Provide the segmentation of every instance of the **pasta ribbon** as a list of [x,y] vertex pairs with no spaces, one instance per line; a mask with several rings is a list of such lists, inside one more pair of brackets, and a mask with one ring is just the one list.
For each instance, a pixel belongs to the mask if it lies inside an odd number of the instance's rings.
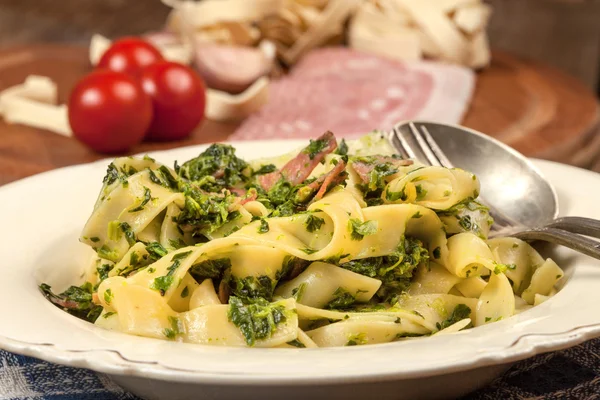
[[217,143],[195,158],[171,169],[149,158],[118,158],[109,165],[98,199],[79,239],[97,252],[86,269],[85,284],[55,295],[46,284],[40,288],[54,304],[103,328],[134,335],[206,345],[300,348],[373,344],[436,334],[448,334],[505,319],[544,302],[557,293],[557,284],[565,274],[553,260],[543,258],[532,246],[516,238],[486,239],[492,222],[487,207],[477,202],[481,184],[473,174],[464,170],[425,166],[397,157],[376,132],[352,143],[338,142],[330,131],[300,150],[283,156],[248,163],[236,157],[233,147]]

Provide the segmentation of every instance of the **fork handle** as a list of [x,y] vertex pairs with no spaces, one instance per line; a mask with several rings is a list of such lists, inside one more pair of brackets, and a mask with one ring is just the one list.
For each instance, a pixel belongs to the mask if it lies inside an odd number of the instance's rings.
[[546,226],[550,227],[555,228],[575,233],[597,238],[600,238],[600,220],[582,217],[563,217],[555,220],[551,223]]
[[523,240],[530,241],[540,240],[564,246],[591,257],[598,259],[600,259],[600,242],[578,234],[564,230],[552,227],[546,227],[542,228],[523,231],[515,234],[514,236]]

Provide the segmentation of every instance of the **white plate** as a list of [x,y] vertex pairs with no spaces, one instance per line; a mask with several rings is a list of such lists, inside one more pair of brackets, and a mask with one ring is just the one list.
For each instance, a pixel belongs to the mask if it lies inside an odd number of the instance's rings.
[[[195,398],[292,398],[365,399],[376,393],[379,399],[451,397],[466,393],[488,382],[503,371],[509,363],[543,352],[569,347],[600,335],[600,264],[590,258],[562,249],[552,254],[566,271],[567,283],[557,295],[541,305],[507,320],[455,334],[379,345],[320,349],[258,349],[213,347],[169,342],[106,331],[64,313],[44,299],[37,287],[42,282],[47,282],[58,288],[72,282],[82,271],[82,258],[87,249],[77,241],[78,234],[90,214],[108,163],[104,161],[61,169],[32,177],[0,188],[2,261],[0,265],[0,348],[70,366],[83,367],[110,374],[117,382],[143,397],[176,399]],[[600,196],[600,175],[580,169],[548,162],[535,161],[555,186],[559,195],[561,214],[600,218],[597,200]],[[239,156],[249,159],[277,154],[302,146],[303,142],[294,141],[236,142]],[[151,154],[159,161],[170,164],[176,159],[186,160],[198,154],[204,146],[196,146]]]

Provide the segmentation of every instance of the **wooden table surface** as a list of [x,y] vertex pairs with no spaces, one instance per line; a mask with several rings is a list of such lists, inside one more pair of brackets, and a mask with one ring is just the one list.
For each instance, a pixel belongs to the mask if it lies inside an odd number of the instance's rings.
[[[527,155],[600,170],[600,136],[598,132],[600,118],[596,98],[582,83],[552,68],[517,58],[504,53],[495,52],[491,67],[479,73],[472,103],[463,121],[464,125],[486,133],[501,140]],[[107,156],[95,153],[75,140],[37,129],[16,125],[8,125],[0,120],[0,185],[31,175],[60,167],[93,161]],[[64,101],[74,83],[90,69],[85,48],[60,45],[41,45],[16,48],[0,51],[0,90],[22,82],[30,73],[48,76],[57,82],[59,89],[59,98]],[[219,123],[207,121],[187,139],[178,142],[160,143],[144,143],[132,149],[133,153],[225,140],[238,126],[233,123]]]

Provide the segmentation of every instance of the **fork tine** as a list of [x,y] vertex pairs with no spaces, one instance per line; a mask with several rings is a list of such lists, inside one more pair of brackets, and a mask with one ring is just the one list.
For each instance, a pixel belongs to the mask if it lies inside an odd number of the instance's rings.
[[400,133],[395,127],[392,132],[392,137],[396,145],[395,147],[400,151],[403,158],[412,159],[416,159],[417,157],[413,149],[404,137],[401,132]]
[[422,125],[421,127],[421,132],[426,142],[428,143],[429,147],[436,157],[440,162],[441,166],[448,168],[454,168],[454,166],[451,162],[446,156],[437,143],[433,138],[429,132],[426,126]]
[[399,139],[399,134],[396,129],[396,128],[392,129],[388,134],[387,132],[388,138],[388,140],[398,152],[404,159],[410,158],[409,154],[406,151],[404,147]]
[[436,156],[425,139],[422,134],[412,122],[409,125],[411,133],[424,156],[427,160],[430,165],[435,166],[442,166],[441,162]]

